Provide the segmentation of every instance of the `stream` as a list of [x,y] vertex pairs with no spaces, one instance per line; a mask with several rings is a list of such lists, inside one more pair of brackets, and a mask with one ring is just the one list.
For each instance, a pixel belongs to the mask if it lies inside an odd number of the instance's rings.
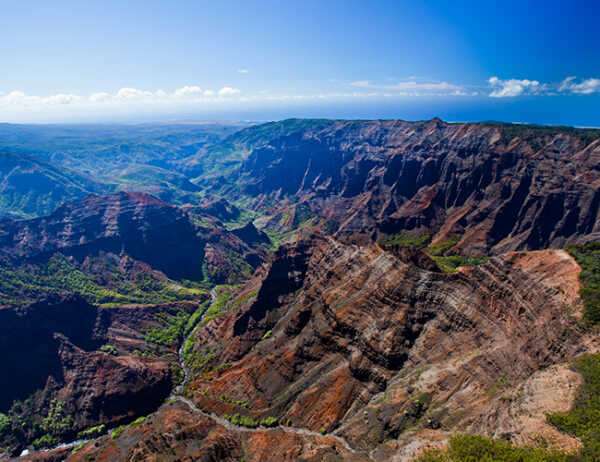
[[[194,333],[195,329],[202,321],[207,310],[199,318],[196,323],[187,335],[182,339],[181,344],[178,350],[178,362],[184,373],[184,378],[180,384],[172,390],[172,391],[165,401],[180,399],[185,386],[189,380],[190,376],[189,368],[187,368],[184,359],[184,349],[187,339]],[[81,444],[86,443],[92,439],[78,439],[73,441],[61,443],[53,447],[33,451],[35,452],[48,452],[63,449],[73,448]],[[210,290],[211,304],[215,302],[217,297],[216,286]],[[24,457],[29,455],[33,452],[30,448],[25,448],[18,457],[19,458]]]
[[[171,393],[165,401],[178,401],[186,405],[192,412],[200,414],[205,417],[209,418],[219,425],[231,430],[242,432],[281,431],[305,436],[322,437],[321,433],[315,432],[307,429],[285,426],[281,424],[275,427],[268,427],[250,428],[233,424],[224,418],[213,413],[207,412],[199,408],[190,400],[183,396],[184,389],[190,378],[190,371],[187,367],[184,360],[184,350],[185,344],[189,337],[194,334],[196,328],[202,321],[208,309],[208,307],[187,335],[183,338],[180,346],[178,350],[178,362],[184,373],[184,377],[182,381]],[[368,456],[370,460],[372,455],[353,449],[343,437],[330,433],[326,435],[333,438],[347,450],[353,454],[359,453]],[[52,448],[40,450],[43,452],[47,452],[59,449],[71,448],[92,440],[79,439],[68,443],[62,443]],[[217,299],[216,287],[210,290],[211,306]],[[30,455],[30,450],[26,448],[19,457]]]

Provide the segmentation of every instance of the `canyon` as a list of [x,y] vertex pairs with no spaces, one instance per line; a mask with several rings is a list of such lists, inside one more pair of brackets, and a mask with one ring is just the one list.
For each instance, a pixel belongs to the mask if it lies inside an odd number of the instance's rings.
[[[78,189],[52,212],[15,220],[15,201],[0,224],[0,341],[8,355],[0,366],[2,381],[0,441],[6,460],[25,452],[19,460],[294,461],[412,461],[433,449],[444,450],[454,435],[474,434],[526,448],[538,447],[568,455],[587,454],[589,441],[560,428],[547,416],[570,412],[586,379],[572,364],[600,352],[595,314],[595,243],[600,239],[600,132],[596,130],[497,124],[450,124],[437,119],[422,122],[315,120],[292,119],[203,135],[202,142],[161,161],[161,168],[184,180],[185,192],[152,195],[165,176],[149,177],[143,192],[113,191],[105,185],[87,197]],[[154,154],[137,162],[158,162]],[[33,214],[30,200],[21,213]],[[72,156],[68,168],[80,166]]]

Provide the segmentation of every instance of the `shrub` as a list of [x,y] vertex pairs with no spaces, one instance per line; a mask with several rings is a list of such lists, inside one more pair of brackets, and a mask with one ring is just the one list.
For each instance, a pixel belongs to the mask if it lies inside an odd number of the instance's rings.
[[39,449],[48,448],[54,446],[58,444],[58,439],[52,435],[46,434],[36,439],[32,442],[32,444],[35,449]]
[[593,325],[600,323],[600,241],[583,245],[567,247],[567,250],[574,258],[581,267],[582,270],[579,277],[582,287],[580,294],[584,304],[584,319],[588,324]]
[[583,382],[579,390],[572,409],[568,412],[548,414],[548,421],[562,431],[581,439],[584,446],[581,456],[583,461],[600,461],[600,354],[582,356],[576,360],[573,368],[583,376]]
[[111,355],[116,355],[118,354],[118,350],[117,349],[114,345],[110,344],[105,344],[100,347],[100,351]]
[[157,320],[163,323],[163,327],[150,329],[145,336],[145,340],[149,343],[170,347],[177,345],[182,338],[190,315],[183,311],[178,311],[174,316],[166,313],[161,313],[157,315]]
[[122,425],[118,427],[117,427],[111,431],[111,437],[112,439],[116,439],[126,430],[127,426],[126,425]]
[[460,237],[456,235],[451,235],[447,240],[440,241],[435,244],[431,244],[427,247],[427,251],[429,255],[434,256],[442,256],[458,243],[460,241]]
[[259,422],[257,420],[250,416],[241,415],[236,413],[237,414],[229,415],[227,414],[223,417],[230,422],[235,425],[241,426],[249,428],[255,428],[259,426]]
[[458,267],[463,266],[474,266],[479,265],[484,263],[489,259],[486,257],[469,257],[458,255],[452,255],[448,256],[431,256],[441,270],[446,273],[452,273],[456,271]]
[[106,426],[103,424],[99,424],[101,425],[94,426],[86,429],[78,433],[78,438],[82,439],[86,439],[95,438],[104,434],[106,430]]
[[390,247],[394,246],[412,248],[423,248],[427,245],[432,236],[428,233],[400,232],[402,233],[384,236],[379,242],[383,247]]
[[272,335],[272,330],[267,330],[269,331],[266,331],[262,337],[262,341],[263,340],[269,339]]
[[0,414],[0,434],[2,434],[10,428],[11,424],[11,422],[10,417],[5,414],[1,413]]
[[572,460],[570,455],[556,451],[538,448],[514,446],[508,442],[475,435],[456,435],[450,438],[448,450],[431,450],[426,452],[418,458],[418,462],[567,462]]
[[261,426],[268,427],[274,427],[278,425],[279,423],[278,418],[273,416],[268,416],[268,417],[261,419],[260,424]]
[[47,433],[54,436],[60,436],[71,431],[74,423],[73,418],[70,416],[65,414],[64,403],[61,401],[53,399],[50,404],[48,413],[46,417],[42,419],[41,428]]
[[129,424],[129,427],[135,427],[140,425],[145,422],[146,418],[146,416],[141,416],[137,418],[134,421]]

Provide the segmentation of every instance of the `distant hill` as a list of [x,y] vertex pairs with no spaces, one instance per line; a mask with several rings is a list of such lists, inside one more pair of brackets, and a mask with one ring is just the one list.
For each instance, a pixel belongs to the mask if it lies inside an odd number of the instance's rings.
[[108,187],[76,173],[64,169],[60,170],[47,163],[22,154],[0,153],[0,215],[24,218],[48,214],[61,204],[67,201],[76,199],[95,192],[107,191]]

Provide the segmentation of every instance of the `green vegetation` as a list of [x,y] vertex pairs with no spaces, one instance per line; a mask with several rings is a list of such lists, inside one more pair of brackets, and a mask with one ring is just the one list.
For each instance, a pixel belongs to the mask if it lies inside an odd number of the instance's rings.
[[249,408],[249,402],[246,400],[238,400],[230,398],[229,397],[225,395],[221,395],[219,398],[222,402],[244,408]]
[[263,340],[269,339],[272,335],[272,330],[267,330],[262,337],[262,341]]
[[113,439],[117,439],[126,429],[135,427],[140,425],[145,422],[145,421],[147,417],[145,416],[141,416],[136,419],[132,422],[126,425],[121,425],[115,428],[111,431],[111,438]]
[[57,438],[51,435],[47,434],[44,435],[36,439],[32,442],[32,446],[36,449],[40,449],[52,447],[57,445],[59,441]]
[[515,124],[490,121],[492,122],[481,122],[480,125],[495,126],[502,129],[502,137],[504,142],[508,142],[514,138],[518,137],[534,143],[533,147],[538,149],[542,147],[543,137],[552,138],[559,134],[567,134],[578,137],[585,143],[589,143],[600,137],[600,129],[579,128],[568,126],[553,126],[529,124]]
[[447,450],[437,450],[429,451],[418,459],[418,462],[474,462],[478,461],[491,462],[595,462],[600,461],[600,354],[581,356],[574,364],[575,370],[583,376],[583,383],[578,391],[573,408],[569,412],[551,414],[547,416],[549,422],[559,430],[578,438],[583,442],[583,448],[580,453],[574,455],[550,450],[543,448],[521,447],[512,446],[509,442],[471,435],[457,435],[452,437]]
[[489,257],[481,256],[466,256],[454,253],[450,253],[452,248],[459,242],[460,237],[455,235],[450,236],[448,239],[432,244],[427,245],[431,240],[431,235],[426,233],[400,232],[402,233],[390,235],[380,239],[379,243],[383,248],[395,247],[421,249],[435,261],[440,270],[446,273],[454,273],[461,266],[475,266],[485,263]]
[[126,425],[122,425],[115,428],[111,431],[111,438],[113,439],[117,439],[127,428],[127,426]]
[[104,424],[100,424],[86,429],[78,433],[78,438],[83,439],[90,439],[98,437],[102,435],[106,432],[106,427]]
[[64,402],[54,399],[53,399],[50,404],[47,416],[42,421],[41,426],[42,430],[51,435],[57,437],[71,431],[74,424],[73,418],[65,413]]
[[279,423],[279,419],[273,416],[268,416],[268,417],[261,419],[260,424],[261,426],[268,427],[273,427],[277,426]]
[[426,232],[422,233],[404,232],[388,235],[378,241],[384,247],[391,247],[393,246],[405,248],[415,248],[420,249],[425,247],[431,241],[431,235]]
[[583,376],[583,383],[578,391],[573,408],[569,412],[549,414],[547,420],[561,431],[580,438],[584,446],[581,456],[581,461],[600,461],[600,354],[582,356],[577,359],[574,365],[575,370]]
[[427,251],[430,256],[443,256],[453,247],[460,241],[460,236],[453,235],[446,239],[438,242],[434,244],[430,244],[427,248]]
[[[72,417],[66,413],[64,402],[54,399],[49,402],[47,415],[40,420],[33,420],[31,416],[26,413],[17,411],[25,411],[30,405],[29,399],[24,402],[16,402],[11,409],[12,418],[8,420],[10,425],[26,432],[30,438],[35,438],[32,442],[34,449],[40,449],[55,446],[73,431],[74,421]],[[10,422],[14,419],[14,425]]]
[[584,319],[588,324],[593,325],[600,323],[600,241],[578,246],[571,246],[566,249],[575,259],[582,269],[579,277],[582,287],[580,293],[585,308],[584,315]]
[[334,120],[322,119],[287,119],[282,121],[272,122],[265,123],[241,130],[230,137],[233,142],[242,144],[253,147],[269,142],[276,138],[289,136],[295,133],[302,132],[306,130],[317,130],[325,128],[336,122]]
[[56,253],[46,262],[35,265],[25,264],[18,267],[0,264],[0,290],[3,294],[2,304],[22,305],[51,294],[65,292],[78,294],[91,303],[108,307],[131,303],[159,303],[195,299],[206,292],[200,285],[187,281],[179,283],[158,278],[150,273],[140,273],[129,275],[120,270],[115,262],[107,261],[101,262],[103,266],[95,269],[95,273],[86,273],[79,269],[75,263],[60,253]]
[[264,418],[259,420],[254,418],[250,416],[241,415],[236,413],[232,415],[227,414],[223,417],[230,422],[235,425],[241,426],[249,428],[256,428],[260,426],[267,427],[274,427],[279,425],[279,421],[276,417],[270,416]]
[[491,398],[495,397],[503,391],[510,387],[511,383],[510,378],[506,374],[502,374],[486,391],[487,395]]
[[488,257],[469,257],[458,255],[452,255],[448,256],[431,256],[441,270],[446,273],[452,273],[456,271],[458,267],[463,266],[474,266],[479,265],[485,263],[488,259]]
[[455,253],[452,253],[452,249],[460,240],[460,236],[453,235],[446,239],[430,245],[427,247],[426,252],[436,263],[441,270],[446,273],[452,273],[456,272],[457,268],[463,266],[476,266],[485,263],[488,259],[488,257],[482,256],[472,257],[474,256],[466,256]]
[[242,305],[246,303],[251,299],[255,298],[259,291],[255,289],[238,295],[233,299],[229,305],[228,310],[235,310],[239,309]]
[[10,429],[11,425],[11,421],[10,417],[5,414],[1,413],[0,414],[0,435]]
[[160,313],[156,315],[157,320],[163,325],[163,327],[150,329],[145,336],[145,340],[149,343],[169,347],[175,346],[180,342],[183,337],[190,315],[183,311],[178,311],[174,316],[166,313]]
[[206,300],[200,304],[197,310],[189,317],[184,330],[184,336],[188,336],[194,329],[198,324],[208,307],[211,300]]
[[114,345],[110,344],[105,344],[100,347],[100,351],[111,355],[116,355],[118,354],[118,350],[117,349]]
[[185,373],[183,369],[179,364],[175,363],[174,363],[170,365],[171,375],[171,381],[174,387],[178,386],[178,385],[182,384],[185,378]]
[[227,304],[230,300],[236,287],[232,285],[222,285],[215,287],[216,297],[215,301],[209,306],[202,320],[202,325],[206,325],[211,321],[221,316],[224,312],[225,308]]
[[137,418],[127,426],[131,428],[132,428],[140,425],[145,422],[145,421],[147,417],[145,416],[141,416]]
[[571,460],[571,456],[560,452],[543,449],[527,447],[515,447],[508,442],[474,435],[457,435],[450,438],[448,450],[430,450],[418,458],[418,462],[567,462]]
[[193,351],[193,343],[192,346],[189,350],[184,348],[184,361],[186,365],[192,372],[197,373],[207,371],[207,367],[211,362],[215,360],[217,356],[214,352],[210,351]]

